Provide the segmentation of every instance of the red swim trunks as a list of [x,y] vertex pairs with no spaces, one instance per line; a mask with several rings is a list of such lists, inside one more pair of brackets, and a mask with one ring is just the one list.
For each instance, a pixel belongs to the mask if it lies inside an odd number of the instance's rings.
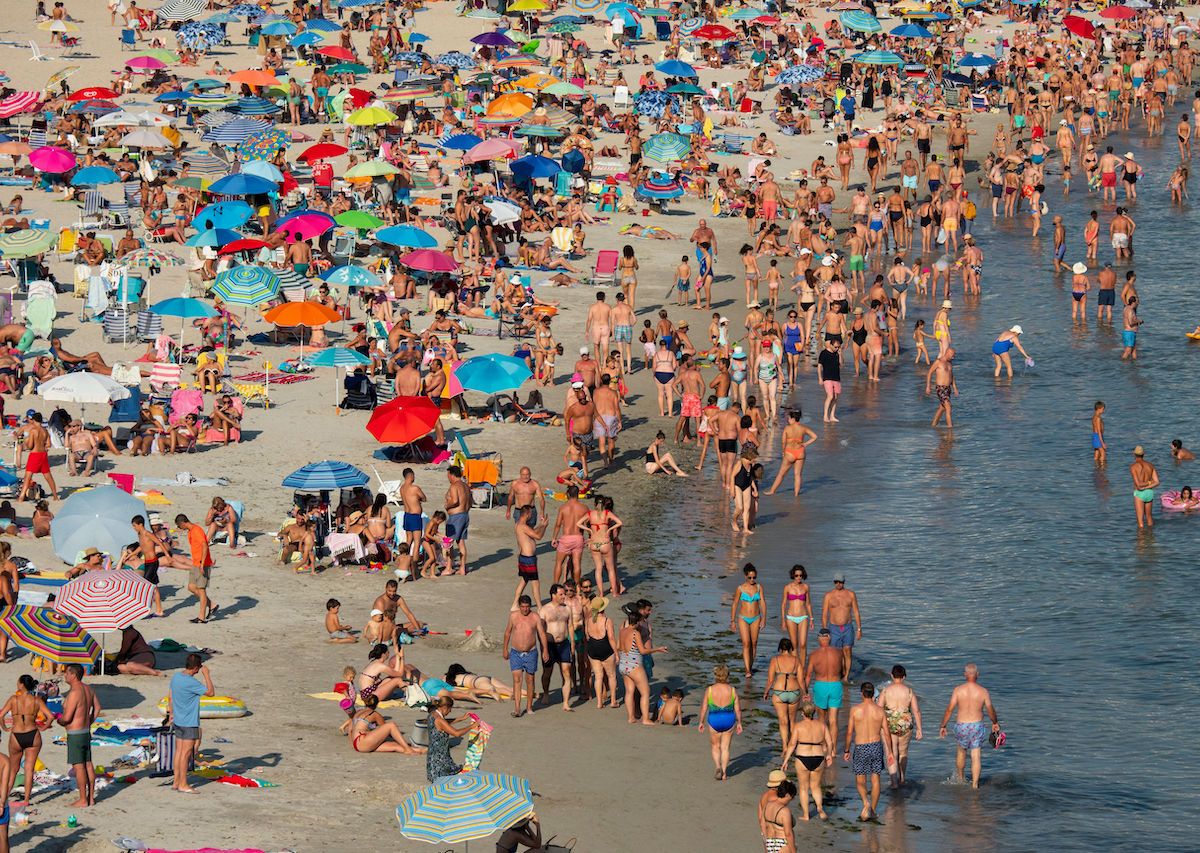
[[26,473],[33,474],[46,474],[50,473],[50,467],[47,452],[31,452],[28,457],[26,463]]
[[1102,186],[1107,187],[1116,187],[1116,172],[1106,172],[1101,174]]
[[682,399],[680,417],[695,417],[699,418],[702,414],[700,397],[693,393],[684,393]]

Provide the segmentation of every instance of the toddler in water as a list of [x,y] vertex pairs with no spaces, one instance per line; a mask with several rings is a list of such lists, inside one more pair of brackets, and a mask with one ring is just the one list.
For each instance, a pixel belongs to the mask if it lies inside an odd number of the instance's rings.
[[325,628],[329,636],[329,642],[338,643],[356,643],[357,639],[352,632],[352,626],[341,623],[339,616],[341,602],[331,597],[326,604]]
[[673,694],[668,688],[664,687],[660,695],[658,715],[658,724],[682,726],[683,722],[682,707],[683,691],[676,689]]
[[925,321],[919,318],[914,325],[913,337],[916,347],[916,356],[914,360],[914,364],[920,364],[923,356],[926,364],[930,364],[930,359],[925,340],[928,336],[925,330]]

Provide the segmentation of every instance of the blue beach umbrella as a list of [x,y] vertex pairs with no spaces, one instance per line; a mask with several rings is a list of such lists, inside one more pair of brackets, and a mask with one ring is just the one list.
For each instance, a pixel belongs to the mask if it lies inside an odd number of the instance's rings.
[[470,358],[460,363],[455,370],[455,374],[464,389],[471,390],[486,394],[492,394],[515,390],[533,375],[524,360],[509,355],[495,354],[487,354]]
[[316,18],[306,22],[306,31],[328,32],[332,33],[341,31],[341,26],[335,22],[322,18]]
[[923,39],[932,38],[933,34],[926,28],[918,24],[909,23],[898,26],[891,30],[890,34],[897,37],[908,38],[919,38]]
[[667,76],[674,77],[697,78],[699,76],[694,67],[687,63],[677,59],[671,59],[656,63],[655,69]]
[[[213,128],[201,137],[204,142],[230,146],[238,145],[247,138],[265,129],[268,125],[261,120],[246,118],[238,118]],[[230,102],[222,106],[232,106],[234,102]]]
[[282,487],[307,491],[316,491],[358,487],[366,485],[370,482],[370,478],[366,473],[347,463],[338,461],[321,461],[306,465],[288,475],[282,482]]
[[378,287],[383,284],[382,279],[374,273],[362,267],[348,264],[331,268],[320,276],[322,280],[331,285],[337,286],[366,288],[371,287]]
[[162,103],[170,103],[174,102],[185,101],[189,96],[188,92],[178,91],[171,91],[159,94],[154,99],[155,102]]
[[306,31],[302,33],[297,34],[290,39],[290,44],[296,47],[309,46],[323,42],[325,38],[319,33]]
[[810,84],[824,78],[826,71],[821,66],[802,64],[785,68],[775,76],[775,83],[782,85]]
[[563,154],[560,159],[562,170],[572,174],[577,174],[583,171],[586,161],[583,153],[577,150],[573,150]]
[[747,20],[752,20],[766,14],[764,10],[751,7],[746,7],[737,10],[728,16],[732,20],[740,21]]
[[376,240],[393,246],[416,249],[427,248],[437,248],[438,242],[434,237],[424,230],[412,225],[401,224],[379,229],[375,234]]
[[977,53],[969,53],[956,63],[959,68],[989,68],[997,64],[997,60],[990,56]]
[[239,200],[218,202],[207,205],[196,213],[192,222],[193,226],[202,231],[213,229],[236,229],[248,222],[253,215],[253,210],[248,203]]
[[661,118],[669,103],[673,108],[678,113],[679,105],[679,98],[662,91],[649,91],[637,95],[634,100],[634,112],[638,115],[654,118]]
[[882,31],[882,25],[873,15],[861,10],[853,10],[844,12],[839,16],[839,20],[845,28],[863,33],[874,33]]
[[112,169],[102,166],[90,166],[79,170],[71,179],[71,184],[75,186],[94,186],[120,182],[120,176]]
[[216,310],[201,300],[187,297],[172,297],[151,305],[148,310],[161,316],[178,317],[182,319],[191,319],[210,318],[217,315]]
[[691,143],[689,138],[677,133],[665,132],[654,135],[647,140],[643,149],[645,156],[660,162],[670,162],[681,159],[691,151]]
[[433,58],[433,63],[447,66],[452,69],[461,70],[474,68],[477,64],[475,60],[469,56],[459,51],[451,51],[439,55]]
[[409,33],[405,38],[406,43],[417,44],[427,42],[430,40],[430,36],[417,32]]
[[263,35],[270,36],[291,36],[296,34],[298,30],[297,26],[289,21],[276,21],[263,26],[261,31]]
[[201,231],[187,240],[186,245],[190,247],[221,247],[228,243],[241,239],[243,235],[233,230],[222,228],[215,228]]
[[307,363],[319,367],[333,367],[334,397],[336,401],[338,390],[337,380],[338,376],[336,368],[341,367],[361,367],[371,363],[371,359],[356,350],[343,347],[330,347],[307,359]]
[[447,149],[466,151],[483,141],[482,138],[474,134],[466,133],[459,133],[445,138],[440,142],[440,146]]
[[455,844],[485,837],[510,826],[533,813],[533,803],[528,781],[512,775],[471,771],[438,779],[431,785],[409,796],[397,808],[397,817],[402,834],[408,838],[428,843]]
[[562,169],[556,161],[536,155],[528,155],[510,162],[510,168],[514,175],[523,180],[552,177]]
[[635,196],[649,200],[662,201],[681,197],[684,193],[682,187],[676,182],[661,173],[654,173],[650,178],[638,187]]
[[209,192],[215,194],[239,196],[270,193],[276,190],[277,186],[274,182],[258,177],[241,173],[236,173],[222,178],[212,184],[209,188]]
[[242,97],[234,104],[229,106],[229,110],[241,116],[261,116],[272,115],[282,111],[282,107],[270,99],[258,97]]
[[218,275],[213,286],[213,292],[227,303],[251,306],[256,306],[273,298],[278,294],[280,287],[280,278],[272,271],[264,267],[248,265],[243,265],[226,270]]
[[242,164],[242,173],[265,179],[277,183],[282,183],[284,177],[281,171],[277,166],[270,162],[265,160],[252,160]]
[[112,484],[74,493],[57,508],[51,524],[51,535],[54,551],[65,562],[75,565],[79,553],[89,547],[94,547],[115,557],[120,555],[125,547],[138,539],[129,520],[136,515],[147,516],[145,503]]

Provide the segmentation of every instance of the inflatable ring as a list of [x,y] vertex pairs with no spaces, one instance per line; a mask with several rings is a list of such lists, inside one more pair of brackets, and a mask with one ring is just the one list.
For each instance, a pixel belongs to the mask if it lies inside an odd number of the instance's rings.
[[[224,696],[216,696],[210,697],[202,696],[200,700],[200,719],[236,718],[248,715],[249,711],[244,702],[234,697]],[[168,698],[164,697],[158,704],[158,709],[165,714],[168,707]]]

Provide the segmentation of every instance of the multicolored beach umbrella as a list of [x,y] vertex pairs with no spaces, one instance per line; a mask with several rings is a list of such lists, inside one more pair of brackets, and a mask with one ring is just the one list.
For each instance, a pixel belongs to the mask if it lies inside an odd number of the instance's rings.
[[54,663],[92,665],[100,653],[100,647],[74,618],[47,608],[19,605],[6,608],[0,615],[0,629],[7,633],[15,644]]
[[106,632],[118,631],[147,616],[152,612],[155,585],[138,573],[128,570],[92,571],[70,581],[59,589],[54,605],[55,612],[73,617],[87,631]]
[[528,781],[512,775],[473,771],[439,779],[429,786],[411,795],[397,807],[397,816],[402,834],[408,838],[429,843],[452,844],[482,838],[508,827],[531,814],[533,809],[532,797]]
[[854,10],[843,12],[838,19],[845,28],[862,33],[874,33],[882,31],[882,25],[874,16],[863,10]]
[[677,133],[665,132],[654,135],[647,140],[643,148],[645,156],[660,162],[670,162],[682,159],[691,151],[691,142],[687,137]]
[[226,270],[218,275],[213,287],[213,292],[227,303],[250,306],[255,306],[274,298],[278,293],[281,285],[278,276],[272,271],[264,267],[245,265]]

